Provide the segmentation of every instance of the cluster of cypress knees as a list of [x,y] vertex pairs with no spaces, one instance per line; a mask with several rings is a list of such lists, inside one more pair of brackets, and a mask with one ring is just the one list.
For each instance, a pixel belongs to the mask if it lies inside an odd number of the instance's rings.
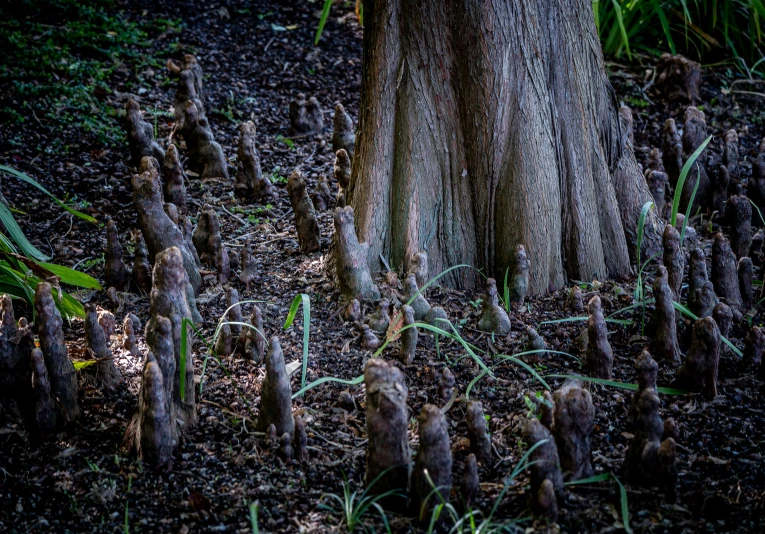
[[[202,323],[196,304],[202,263],[214,267],[218,284],[229,284],[232,268],[246,287],[259,278],[249,242],[238,257],[229,254],[222,241],[218,216],[213,206],[203,206],[195,230],[188,215],[183,167],[175,144],[163,150],[134,100],[128,100],[126,126],[132,164],[138,171],[131,181],[140,230],[132,232],[136,255],[131,273],[124,264],[117,226],[108,220],[105,275],[109,295],[130,289],[149,294],[151,315],[145,327],[146,352],[138,408],[125,433],[123,445],[156,469],[171,469],[174,449],[185,430],[197,424],[191,343],[181,355],[181,335],[187,321]],[[720,232],[713,238],[711,282],[702,248],[694,247],[688,258],[688,306],[697,315],[684,361],[681,353],[673,301],[679,302],[686,259],[678,229],[668,224],[663,233],[663,260],[652,287],[655,300],[653,340],[636,360],[639,387],[630,406],[628,424],[633,434],[623,465],[628,481],[666,487],[670,497],[674,489],[677,426],[672,419],[661,420],[656,386],[659,362],[675,368],[678,386],[715,398],[722,336],[727,336],[733,323],[753,306],[753,266],[763,264],[763,230],[752,236],[752,207],[742,190],[736,132],[726,133],[724,159],[711,181],[707,157],[699,158],[682,194],[687,206],[696,187],[695,204],[730,222],[730,241]],[[333,201],[326,179],[321,178],[310,196],[300,170],[294,170],[287,184],[300,250],[308,254],[321,248],[316,211],[334,206],[333,258],[344,318],[359,325],[362,348],[375,350],[381,339],[421,320],[437,326],[447,317],[443,308],[430,306],[423,288],[429,278],[427,252],[421,251],[409,258],[403,285],[391,271],[384,277],[388,287],[402,287],[405,303],[392,311],[390,299],[383,297],[366,264],[368,244],[357,241],[352,208],[345,205],[355,138],[351,119],[340,105],[336,106],[332,147],[335,152],[334,174],[340,190]],[[419,447],[413,471],[408,441],[407,390],[402,369],[389,362],[371,357],[364,370],[368,434],[367,483],[377,479],[372,491],[409,493],[409,509],[423,521],[432,507],[449,498],[452,481],[452,458],[446,417],[436,405],[426,404],[419,415]],[[36,434],[49,436],[78,417],[78,377],[69,357],[51,284],[40,283],[35,294],[36,330],[22,318],[17,323],[9,296],[0,297],[0,385]],[[594,414],[591,393],[572,380],[538,403],[538,413],[526,421],[523,440],[530,447],[540,443],[531,456],[531,501],[534,512],[554,520],[563,501],[563,482],[592,475],[590,443]],[[256,430],[263,432],[285,462],[307,458],[307,437],[303,419],[292,415],[290,382],[278,337],[265,338],[262,311],[255,305],[245,328],[237,289],[226,286],[229,324],[223,325],[215,349],[221,356],[235,352],[266,368]],[[174,132],[185,142],[190,168],[202,178],[228,178],[227,163],[205,116],[202,71],[195,57],[187,54],[180,63],[168,61],[168,69],[178,76]],[[682,141],[671,118],[665,125],[664,151],[653,150],[645,174],[659,215],[666,218],[670,191],[676,184],[683,162],[706,137],[703,112],[689,106]],[[92,366],[100,387],[112,389],[123,379],[113,361],[109,342],[117,327],[113,313],[86,306],[85,337],[97,365]],[[266,202],[278,194],[261,171],[253,122],[240,126],[235,194],[244,200]],[[588,316],[583,361],[588,376],[611,379],[613,357],[599,296],[593,296],[587,306]],[[492,450],[481,402],[469,401],[466,414],[471,453],[464,468],[464,499],[468,507],[478,493],[478,462],[491,462]],[[299,95],[288,110],[294,135],[320,134],[324,117],[317,100]],[[496,280],[488,279],[479,329],[505,336],[511,329],[509,314],[499,303]],[[530,266],[523,245],[518,245],[509,286],[511,303],[524,303]],[[763,141],[748,184],[749,196],[757,204],[765,204],[765,145]],[[746,340],[744,365],[759,366],[762,380],[765,332],[754,326]],[[122,322],[122,348],[140,357],[136,335],[141,329],[140,319],[129,313]],[[410,365],[416,356],[417,327],[400,332],[399,363]],[[445,367],[438,382],[443,399],[453,396],[454,378]],[[533,328],[527,327],[528,350],[545,350],[546,343]],[[572,309],[583,312],[582,291],[576,286],[569,293]],[[363,302],[377,304],[372,314],[362,317]],[[685,239],[695,243],[695,232],[689,226]],[[182,392],[180,360],[186,361]],[[631,113],[619,112],[631,128]],[[431,481],[442,497],[433,499]],[[33,332],[40,338],[39,348],[34,346]]]

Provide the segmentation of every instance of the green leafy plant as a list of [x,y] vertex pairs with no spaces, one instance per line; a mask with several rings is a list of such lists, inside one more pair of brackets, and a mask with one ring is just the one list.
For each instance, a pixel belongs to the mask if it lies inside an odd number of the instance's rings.
[[305,386],[307,374],[308,356],[308,345],[310,330],[310,297],[305,294],[299,294],[293,300],[286,320],[283,329],[287,330],[293,323],[299,308],[302,304],[303,310],[303,352],[301,382],[301,391]]
[[389,490],[378,495],[371,492],[375,485],[390,469],[379,474],[360,494],[358,490],[351,491],[350,482],[346,479],[342,482],[343,495],[330,493],[322,495],[322,499],[328,499],[338,504],[334,506],[324,503],[320,503],[319,507],[330,512],[341,516],[348,532],[352,533],[360,526],[364,532],[376,532],[372,528],[365,525],[362,521],[365,515],[373,509],[377,511],[388,533],[392,533],[386,514],[380,503],[383,500],[390,497],[401,496],[397,490]]
[[[30,243],[16,221],[9,207],[0,200],[0,219],[7,233],[0,232],[0,292],[26,300],[30,307],[33,302],[35,288],[41,281],[58,278],[61,283],[88,289],[103,289],[98,281],[87,274],[62,266],[47,262],[50,258]],[[0,165],[0,172],[16,178],[46,194],[65,210],[82,220],[94,223],[98,222],[94,218],[71,208],[54,196],[38,182],[26,174],[6,165]],[[84,309],[78,301],[60,289],[54,281],[53,285],[54,299],[61,314],[68,318],[85,316]]]
[[625,54],[630,58],[635,51],[655,55],[667,51],[701,59],[708,53],[725,47],[732,56],[744,58],[749,61],[756,61],[762,57],[763,32],[761,22],[765,14],[765,3],[761,0],[695,0],[691,2],[687,0],[594,0],[592,4],[595,21],[605,55],[619,57]]

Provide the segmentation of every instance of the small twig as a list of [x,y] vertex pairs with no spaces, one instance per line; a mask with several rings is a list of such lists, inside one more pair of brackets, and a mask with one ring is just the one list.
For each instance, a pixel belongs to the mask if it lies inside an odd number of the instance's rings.
[[275,36],[271,38],[265,46],[264,49],[264,53],[267,52],[268,49],[275,39]]
[[236,215],[232,213],[224,206],[217,206],[221,209],[227,214],[237,220],[245,226],[249,226],[249,222],[246,221]]

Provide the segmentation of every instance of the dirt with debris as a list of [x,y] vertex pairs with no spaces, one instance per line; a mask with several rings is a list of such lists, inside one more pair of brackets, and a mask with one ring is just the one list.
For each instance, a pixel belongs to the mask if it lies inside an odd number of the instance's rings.
[[[123,349],[113,349],[126,383],[107,395],[82,381],[80,403],[83,413],[76,426],[48,441],[34,441],[21,424],[4,418],[0,432],[0,531],[17,532],[252,532],[249,504],[257,501],[260,532],[346,532],[337,502],[325,495],[342,495],[345,480],[353,490],[363,488],[366,444],[364,386],[323,383],[292,402],[306,424],[309,460],[282,465],[264,436],[254,431],[264,370],[235,356],[216,361],[201,338],[194,344],[200,424],[183,436],[171,473],[155,473],[120,450],[123,433],[136,407],[142,362]],[[319,213],[321,251],[306,255],[299,251],[285,180],[296,167],[306,175],[310,192],[324,174],[334,195],[338,188],[332,174],[331,128],[334,103],[342,103],[356,124],[360,89],[362,32],[352,6],[335,4],[318,45],[313,45],[322,2],[205,2],[192,6],[165,0],[123,5],[128,20],[157,17],[183,20],[181,32],[155,36],[149,56],[176,39],[174,59],[188,52],[196,54],[204,71],[207,113],[216,139],[233,165],[240,123],[254,120],[263,172],[273,180],[279,198],[268,205],[245,204],[233,196],[233,182],[189,180],[187,202],[194,221],[204,203],[216,207],[225,245],[236,252],[250,239],[259,277],[249,288],[233,279],[243,301],[261,301],[267,335],[279,335],[287,362],[300,361],[303,349],[302,311],[291,328],[283,329],[293,297],[304,293],[310,300],[307,383],[328,376],[350,381],[360,376],[371,351],[361,349],[359,326],[343,320],[338,306],[339,292],[326,268],[333,226],[330,210]],[[459,484],[469,450],[465,417],[468,397],[482,401],[492,441],[492,461],[479,465],[480,491],[475,507],[498,523],[509,529],[548,528],[543,520],[530,518],[527,472],[504,484],[528,448],[520,437],[529,408],[523,396],[561,385],[565,379],[547,376],[582,373],[579,337],[586,323],[570,305],[567,290],[534,299],[510,313],[512,331],[504,338],[479,331],[481,294],[436,287],[428,288],[427,301],[444,309],[464,340],[476,348],[471,357],[461,343],[420,332],[415,362],[403,368],[407,380],[410,445],[417,451],[416,416],[427,402],[445,408],[454,459],[454,502],[460,502]],[[731,350],[721,355],[717,398],[708,403],[699,395],[661,395],[661,414],[678,422],[676,498],[670,502],[661,489],[626,486],[631,529],[635,531],[761,532],[765,521],[764,417],[756,372],[744,368]],[[42,120],[30,120],[14,145],[1,141],[19,134],[0,124],[0,161],[31,174],[58,196],[79,199],[81,209],[103,221],[110,215],[118,226],[128,265],[133,264],[129,230],[138,227],[131,197],[128,143],[101,144],[75,130],[50,131]],[[5,178],[2,191],[11,204],[27,213],[18,219],[30,240],[61,264],[78,267],[103,280],[101,256],[106,241],[105,230],[78,220]],[[729,91],[735,72],[724,67],[706,72],[701,94],[714,161],[720,161],[724,132],[733,127],[738,131],[743,176],[747,177],[765,131],[759,97]],[[663,120],[673,116],[681,126],[684,106],[666,104],[655,96],[642,67],[608,66],[618,97],[633,108],[636,154],[645,165],[651,148],[661,146]],[[621,466],[631,435],[625,423],[633,394],[624,388],[588,384],[595,407],[592,462],[595,474],[611,473],[622,479]],[[612,481],[566,487],[566,502],[560,505],[559,529],[574,532],[623,531],[620,486]],[[109,80],[108,103],[118,110],[133,96],[144,109],[171,110],[176,84],[166,71],[148,68],[141,73],[119,68]],[[614,356],[614,381],[636,383],[635,359],[649,343],[651,305],[619,313],[607,325]],[[323,137],[289,137],[288,107],[297,92],[316,97],[324,109],[325,129]],[[606,318],[633,303],[635,281],[581,283],[584,302],[599,294]],[[205,322],[201,334],[209,342],[225,308],[225,291],[208,271],[197,304]],[[555,353],[518,356],[526,365],[500,358],[524,350],[527,326],[534,326]],[[119,292],[118,323],[128,311],[148,319],[148,296]],[[717,223],[702,215],[691,219],[702,247],[711,258],[711,237]],[[762,321],[758,308],[734,326],[729,340],[741,350],[750,327]],[[72,357],[84,354],[83,323],[77,320],[64,328]],[[443,369],[448,367],[455,378],[455,396],[445,401],[438,385]],[[166,143],[173,129],[172,114],[155,115],[159,141]],[[392,531],[416,531],[410,518],[388,515]],[[402,289],[377,280],[383,294],[395,304],[403,301]],[[104,292],[74,292],[83,301],[110,307]],[[690,347],[689,324],[682,320],[677,331],[683,353]],[[385,531],[378,515],[372,508],[361,520],[373,530]],[[67,154],[47,154],[44,149],[55,138],[69,147]],[[671,386],[675,370],[660,366],[658,386]],[[655,262],[646,268],[645,287],[652,285]],[[494,376],[483,375],[477,360],[492,366]],[[393,360],[399,347],[395,341],[383,354]],[[301,370],[292,376],[293,392],[300,388]],[[144,332],[137,332],[140,348],[146,352]],[[19,302],[16,316],[31,312]]]

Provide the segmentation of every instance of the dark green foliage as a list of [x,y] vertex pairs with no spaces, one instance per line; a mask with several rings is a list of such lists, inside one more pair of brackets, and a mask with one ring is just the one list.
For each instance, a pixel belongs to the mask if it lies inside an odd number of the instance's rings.
[[616,57],[629,56],[636,52],[658,55],[663,52],[680,53],[694,59],[699,59],[725,48],[734,56],[741,58],[750,65],[761,58],[763,41],[762,20],[765,15],[765,1],[757,0],[600,0],[593,2],[594,16],[605,54]]
[[[151,38],[163,32],[177,30],[180,22],[161,19],[147,20],[139,23],[127,21],[111,0],[18,0],[0,4],[0,121],[20,125],[31,120],[38,120],[57,131],[70,125],[100,143],[121,140],[123,136],[116,109],[105,101],[112,90],[110,79],[119,68],[140,73],[148,67],[163,71],[162,54],[145,54]],[[133,81],[126,83],[128,90],[138,90]]]

